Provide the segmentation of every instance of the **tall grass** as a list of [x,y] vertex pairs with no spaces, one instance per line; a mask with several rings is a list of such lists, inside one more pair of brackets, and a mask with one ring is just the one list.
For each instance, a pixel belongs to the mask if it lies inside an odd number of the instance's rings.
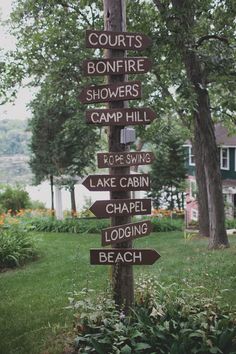
[[31,236],[23,229],[15,226],[11,226],[10,228],[6,229],[0,229],[0,270],[4,268],[10,268],[19,266],[25,263],[30,260],[35,259],[37,255],[37,251]]

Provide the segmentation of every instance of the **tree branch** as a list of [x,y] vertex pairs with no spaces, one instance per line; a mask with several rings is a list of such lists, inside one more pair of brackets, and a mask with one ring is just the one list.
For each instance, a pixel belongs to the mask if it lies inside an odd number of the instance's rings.
[[160,12],[164,12],[165,10],[165,5],[159,0],[153,0],[154,3]]
[[197,49],[203,42],[207,40],[211,40],[213,39],[218,40],[225,43],[225,44],[229,45],[229,42],[227,38],[226,37],[222,37],[217,35],[206,35],[202,37],[197,41],[196,46]]

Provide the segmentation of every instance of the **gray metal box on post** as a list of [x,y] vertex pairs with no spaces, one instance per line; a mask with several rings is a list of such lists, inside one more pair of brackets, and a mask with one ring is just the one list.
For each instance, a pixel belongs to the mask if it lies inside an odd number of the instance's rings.
[[121,130],[120,135],[120,143],[123,144],[128,144],[133,143],[136,139],[136,134],[135,129],[131,128],[129,128],[125,127],[125,128]]

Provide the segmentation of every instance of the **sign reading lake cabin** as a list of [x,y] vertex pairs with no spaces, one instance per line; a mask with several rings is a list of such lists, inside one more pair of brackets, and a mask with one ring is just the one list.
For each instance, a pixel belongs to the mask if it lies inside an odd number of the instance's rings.
[[105,85],[91,86],[84,88],[80,94],[79,97],[81,103],[92,103],[109,102],[113,101],[132,100],[141,98],[141,81],[129,81],[131,82],[126,82],[109,85]]
[[160,257],[159,253],[153,249],[122,249],[116,248],[118,249],[90,249],[90,263],[96,265],[110,265],[114,264],[119,263],[134,265],[151,265],[155,263]]
[[143,50],[150,46],[152,42],[150,38],[142,33],[122,32],[106,31],[90,30],[86,30],[86,48],[97,48],[112,49],[129,50],[133,50],[138,51]]
[[115,153],[111,152],[112,153],[97,153],[97,157],[98,167],[101,168],[108,168],[115,167],[130,166],[147,165],[152,163],[154,160],[154,154],[151,152],[119,152]]
[[152,229],[151,221],[147,220],[145,221],[144,221],[133,223],[107,228],[102,230],[102,246],[104,246],[114,244],[121,242],[127,241],[132,239],[139,238],[146,236],[150,234]]
[[111,191],[128,190],[132,191],[145,190],[150,190],[150,178],[148,174],[133,174],[131,175],[91,175],[85,178],[85,180],[81,183],[90,191]]
[[141,74],[145,73],[149,71],[151,67],[151,60],[147,58],[143,57],[134,57],[136,58],[131,58],[117,59],[113,58],[109,59],[85,60],[83,63],[83,70],[86,75],[94,76],[107,75],[112,75],[135,74]]
[[91,206],[89,210],[98,218],[103,218],[115,216],[141,215],[151,214],[151,199],[113,199],[106,201],[97,201]]
[[151,123],[156,117],[156,113],[149,108],[127,108],[125,109],[90,109],[86,111],[86,122],[90,124],[105,125],[103,126],[114,125],[139,125],[143,124],[146,125]]

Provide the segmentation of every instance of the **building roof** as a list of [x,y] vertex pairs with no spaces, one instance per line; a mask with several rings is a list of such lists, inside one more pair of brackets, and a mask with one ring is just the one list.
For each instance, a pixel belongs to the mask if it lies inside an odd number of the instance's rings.
[[219,123],[215,125],[215,131],[216,141],[217,145],[236,146],[236,135],[228,135],[228,132],[226,128],[224,127]]
[[[236,147],[236,135],[228,135],[228,133],[227,128],[223,127],[220,123],[216,123],[218,124],[215,124],[215,132],[216,142],[218,146],[229,146]],[[188,139],[185,143],[185,145],[192,145],[191,141],[189,140]]]

